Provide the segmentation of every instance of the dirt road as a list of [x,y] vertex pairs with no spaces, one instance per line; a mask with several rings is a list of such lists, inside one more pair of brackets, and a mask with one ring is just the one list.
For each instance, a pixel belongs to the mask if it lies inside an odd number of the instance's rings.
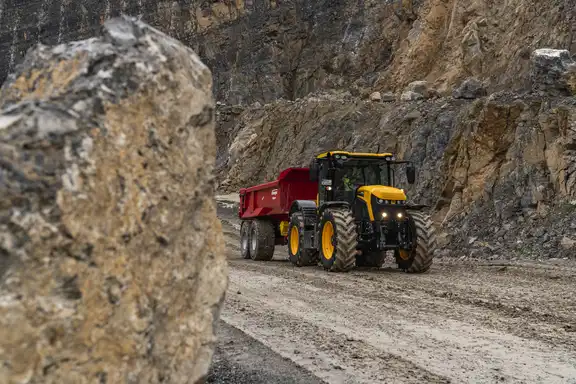
[[319,267],[295,268],[286,260],[286,247],[277,247],[274,262],[260,262],[240,259],[237,223],[234,206],[221,197],[219,208],[229,252],[230,284],[222,320],[252,337],[282,356],[291,360],[317,377],[329,383],[423,383],[431,382],[480,383],[576,383],[576,264],[567,262],[557,264],[517,263],[490,263],[455,261],[437,261],[429,273],[421,275],[404,274],[386,266],[380,270],[358,270],[345,274],[327,273]]

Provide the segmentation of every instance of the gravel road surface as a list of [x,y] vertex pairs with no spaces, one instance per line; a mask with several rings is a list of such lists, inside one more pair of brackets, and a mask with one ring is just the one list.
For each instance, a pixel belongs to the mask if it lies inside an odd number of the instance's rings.
[[[259,262],[241,259],[239,252],[239,225],[232,197],[219,197],[219,213],[226,239],[230,266],[230,283],[225,306],[221,315],[222,321],[269,348],[271,352],[294,363],[293,370],[303,369],[312,375],[300,377],[302,383],[314,383],[318,380],[333,383],[576,383],[576,264],[568,261],[540,263],[437,260],[428,274],[414,275],[398,272],[391,263],[379,270],[359,269],[347,274],[327,273],[319,267],[295,268],[288,262],[286,247],[277,247],[273,262]],[[268,383],[284,383],[270,379]],[[227,342],[224,336],[219,343]]]

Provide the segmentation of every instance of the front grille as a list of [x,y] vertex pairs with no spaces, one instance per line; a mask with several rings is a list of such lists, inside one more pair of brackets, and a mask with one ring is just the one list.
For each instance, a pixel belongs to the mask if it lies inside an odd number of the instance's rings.
[[372,196],[372,206],[374,217],[374,219],[378,221],[382,220],[382,213],[385,212],[388,214],[388,219],[384,221],[395,221],[398,213],[402,213],[404,218],[406,217],[405,206],[404,208],[405,201],[402,201],[402,204],[399,204],[400,201],[384,200],[381,204],[378,199]]

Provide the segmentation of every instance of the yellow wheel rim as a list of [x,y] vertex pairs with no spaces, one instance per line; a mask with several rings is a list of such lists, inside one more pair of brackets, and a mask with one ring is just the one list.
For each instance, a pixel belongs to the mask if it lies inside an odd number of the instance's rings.
[[290,251],[292,255],[296,255],[298,251],[299,245],[299,235],[298,230],[296,226],[293,226],[290,231]]
[[332,258],[334,251],[334,246],[332,242],[334,234],[334,227],[331,221],[327,221],[323,227],[321,238],[322,245],[323,257],[328,260]]
[[400,258],[404,260],[408,260],[410,257],[410,255],[408,251],[403,249],[400,249],[399,252]]

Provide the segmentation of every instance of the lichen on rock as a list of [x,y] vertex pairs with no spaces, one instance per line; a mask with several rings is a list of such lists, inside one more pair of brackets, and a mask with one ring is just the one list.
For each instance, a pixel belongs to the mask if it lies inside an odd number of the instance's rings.
[[215,326],[228,280],[220,225],[215,213],[213,169],[216,154],[211,72],[188,47],[135,19],[125,17],[110,20],[103,26],[99,37],[52,47],[38,45],[24,60],[0,91],[0,325],[0,377],[10,383],[196,383],[206,375],[212,356]]

